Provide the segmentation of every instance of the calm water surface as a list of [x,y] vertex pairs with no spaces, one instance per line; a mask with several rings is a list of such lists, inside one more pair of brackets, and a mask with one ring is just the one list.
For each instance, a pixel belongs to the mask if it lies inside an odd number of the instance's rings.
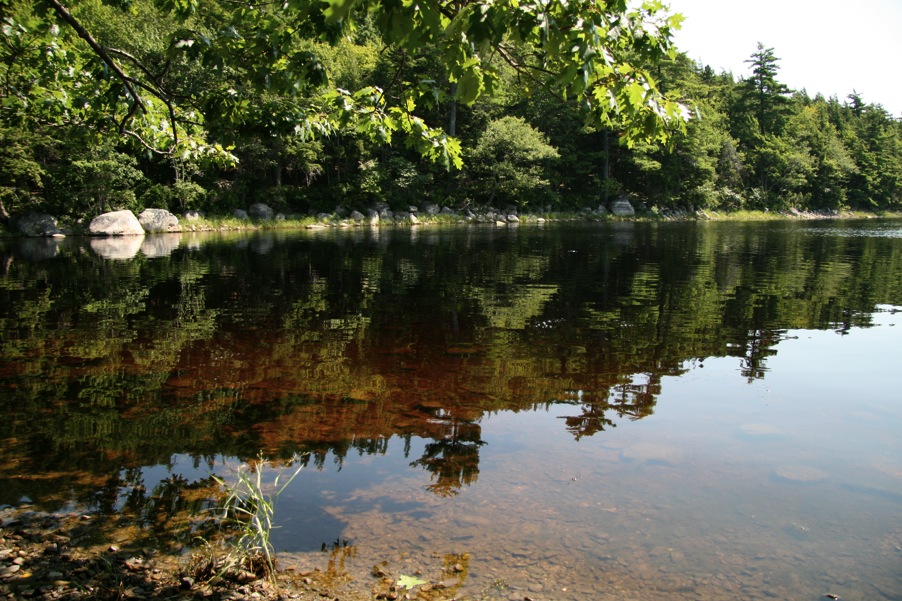
[[160,237],[123,241],[0,241],[0,504],[30,503],[49,511],[82,505],[141,526],[142,537],[176,549],[190,542],[192,532],[183,518],[214,502],[211,471],[224,476],[261,453],[275,461],[262,467],[270,478],[293,456],[306,467],[279,499],[274,540],[283,566],[332,571],[352,588],[371,589],[373,565],[446,583],[457,599],[817,599],[830,592],[847,600],[902,598],[902,222],[868,222],[547,225],[543,227],[368,230]]

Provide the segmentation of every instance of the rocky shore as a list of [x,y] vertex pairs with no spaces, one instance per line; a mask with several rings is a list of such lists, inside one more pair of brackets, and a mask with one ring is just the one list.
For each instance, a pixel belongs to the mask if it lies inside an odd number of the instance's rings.
[[[409,589],[403,586],[404,577],[379,566],[374,566],[370,581],[350,584],[347,580],[315,569],[302,571],[291,569],[278,571],[273,578],[262,578],[245,570],[235,571],[215,580],[205,576],[204,566],[209,564],[209,556],[201,551],[190,553],[170,552],[124,543],[110,543],[102,515],[89,513],[48,513],[24,507],[0,509],[0,599],[70,600],[189,599],[216,601],[254,600],[259,601],[360,601],[377,599],[392,600],[452,601],[455,589],[440,581],[421,581]],[[452,566],[448,569],[450,578],[457,568]],[[531,599],[518,594],[517,600]]]
[[[87,235],[95,237],[117,237],[190,231],[266,228],[299,228],[318,229],[336,227],[418,226],[432,224],[489,224],[497,226],[515,226],[521,223],[541,223],[557,221],[602,221],[616,219],[683,220],[717,220],[734,218],[735,214],[694,209],[659,209],[621,197],[609,203],[567,212],[557,212],[548,207],[535,211],[525,211],[513,206],[501,209],[493,207],[475,207],[453,208],[432,204],[393,209],[383,202],[361,211],[338,206],[333,211],[304,215],[279,213],[264,203],[254,203],[246,209],[236,209],[228,215],[207,216],[197,211],[189,211],[179,216],[162,209],[146,209],[137,216],[127,209],[98,215],[90,221],[61,225],[54,216],[41,213],[29,213],[12,217],[6,225],[9,232],[26,237],[64,237],[68,235]],[[753,218],[823,219],[863,216],[859,214],[834,211],[804,211],[790,209],[783,212],[740,213]]]

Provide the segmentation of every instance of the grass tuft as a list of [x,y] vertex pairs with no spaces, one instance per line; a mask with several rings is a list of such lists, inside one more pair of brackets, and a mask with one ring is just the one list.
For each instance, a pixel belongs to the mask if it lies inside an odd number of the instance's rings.
[[[207,559],[196,564],[193,570],[195,576],[213,583],[223,578],[243,580],[259,577],[275,581],[276,561],[275,552],[271,542],[276,504],[279,497],[304,467],[298,456],[293,457],[283,466],[277,469],[271,482],[266,469],[267,461],[261,453],[256,460],[243,464],[232,471],[234,479],[226,480],[215,475],[211,477],[224,489],[226,496],[218,509],[223,525],[231,534],[225,556],[210,553]],[[297,467],[291,468],[297,462]]]

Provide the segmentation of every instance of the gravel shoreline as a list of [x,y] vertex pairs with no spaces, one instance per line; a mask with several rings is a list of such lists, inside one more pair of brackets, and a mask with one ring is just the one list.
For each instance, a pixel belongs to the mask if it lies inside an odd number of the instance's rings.
[[350,589],[347,582],[332,582],[330,576],[317,570],[301,573],[288,570],[277,572],[273,581],[242,571],[212,583],[192,575],[192,557],[176,556],[151,548],[137,548],[124,544],[110,544],[102,532],[100,515],[81,513],[48,513],[24,507],[8,508],[0,509],[0,598],[57,600],[74,599],[124,600],[129,599],[179,599],[236,600],[361,601],[365,599],[449,599],[441,594],[441,585],[431,584],[414,592],[395,586],[393,579],[384,570],[374,569],[372,583],[359,583],[370,589],[366,591]]

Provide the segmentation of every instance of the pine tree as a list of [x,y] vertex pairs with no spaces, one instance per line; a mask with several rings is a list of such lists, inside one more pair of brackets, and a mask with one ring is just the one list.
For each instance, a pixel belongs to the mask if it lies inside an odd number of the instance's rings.
[[752,76],[740,82],[740,105],[747,111],[753,114],[758,123],[758,133],[762,136],[780,131],[790,106],[790,100],[789,95],[793,92],[787,86],[776,79],[779,68],[777,63],[780,59],[774,55],[774,48],[766,48],[759,42],[756,50],[746,62],[752,66]]

